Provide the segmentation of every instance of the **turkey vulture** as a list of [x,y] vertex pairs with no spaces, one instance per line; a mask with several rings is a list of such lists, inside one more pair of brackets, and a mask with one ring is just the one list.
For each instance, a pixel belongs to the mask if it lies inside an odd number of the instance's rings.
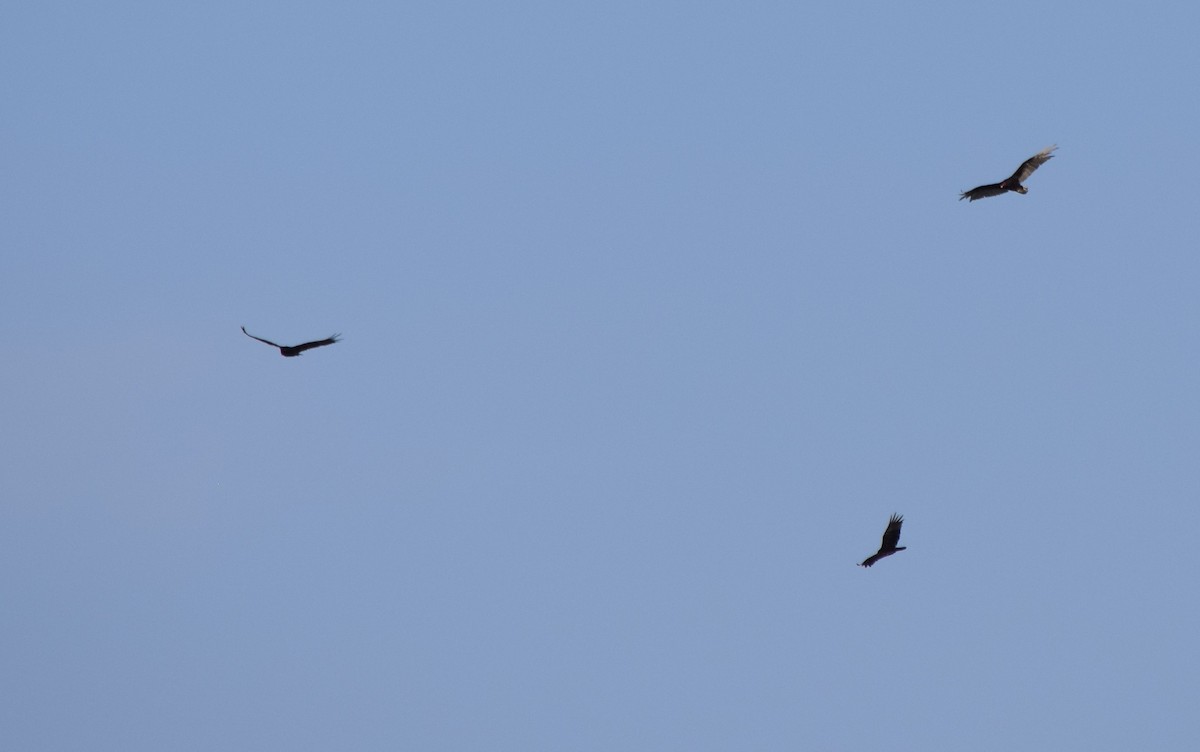
[[285,357],[294,357],[309,349],[333,344],[339,341],[340,334],[335,334],[328,338],[323,340],[309,342],[293,346],[284,346],[249,334],[242,325],[242,331],[251,338],[272,346],[279,348],[281,354]]
[[960,199],[969,199],[969,201],[1000,195],[1009,191],[1014,191],[1024,195],[1028,190],[1021,184],[1040,166],[1053,157],[1051,153],[1058,147],[1052,145],[1025,161],[1020,166],[1010,177],[999,183],[979,186],[961,194]]
[[896,545],[899,540],[903,519],[901,515],[893,514],[882,537],[882,542],[879,551],[862,562],[859,566],[870,567],[878,560],[906,549],[906,547]]

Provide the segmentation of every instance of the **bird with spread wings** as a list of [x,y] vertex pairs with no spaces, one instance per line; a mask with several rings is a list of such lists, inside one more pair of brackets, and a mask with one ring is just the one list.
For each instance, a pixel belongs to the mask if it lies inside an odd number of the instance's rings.
[[897,546],[900,537],[903,520],[903,515],[893,514],[882,537],[881,547],[878,552],[861,562],[860,566],[870,567],[880,559],[907,549],[903,546]]
[[339,341],[340,334],[335,334],[326,339],[308,342],[293,346],[280,345],[265,339],[252,335],[242,326],[243,333],[256,340],[280,349],[281,355],[285,357],[295,357],[307,350],[319,347],[333,344]]
[[1028,190],[1022,183],[1029,178],[1035,170],[1053,157],[1052,152],[1056,150],[1058,146],[1050,146],[1022,163],[1018,169],[1008,178],[998,183],[979,186],[961,194],[959,200],[966,199],[972,201],[983,198],[995,196],[1011,191],[1026,195]]

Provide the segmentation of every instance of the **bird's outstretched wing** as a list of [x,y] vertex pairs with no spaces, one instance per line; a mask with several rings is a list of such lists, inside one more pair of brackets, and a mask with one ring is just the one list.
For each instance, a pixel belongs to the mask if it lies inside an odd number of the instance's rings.
[[881,553],[876,553],[865,560],[861,562],[860,566],[865,567],[870,567],[880,559],[884,558],[885,554]]
[[977,187],[965,192],[960,195],[960,200],[967,199],[971,201],[977,200],[983,198],[1000,195],[1007,192],[1007,188],[1003,187],[999,182],[995,184],[990,184]]
[[1019,183],[1022,183],[1040,166],[1053,157],[1052,152],[1057,149],[1057,145],[1052,145],[1025,161],[1021,165],[1009,179],[1014,180]]
[[308,342],[288,348],[298,354],[307,350],[319,347],[333,344],[339,341],[340,334],[335,334],[323,340]]
[[269,345],[282,349],[284,347],[278,344],[250,334],[246,330],[243,325],[241,328],[244,334],[251,338]]
[[894,550],[899,542],[903,520],[903,516],[894,513],[890,518],[889,523],[882,538],[881,550]]
[[1009,180],[1014,180],[1017,182],[1025,182],[1032,173],[1055,156],[1049,153],[1059,147],[1057,146],[1046,146],[1046,148],[1029,158],[1025,162],[1021,162],[1021,165]]

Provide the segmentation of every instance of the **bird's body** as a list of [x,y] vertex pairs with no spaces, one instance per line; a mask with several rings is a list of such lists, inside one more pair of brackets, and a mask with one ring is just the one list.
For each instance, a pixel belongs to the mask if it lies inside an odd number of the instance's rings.
[[1029,191],[1023,184],[1036,169],[1053,157],[1052,153],[1058,146],[1051,146],[1028,159],[1008,178],[998,183],[979,186],[961,194],[959,200],[966,199],[972,201],[983,198],[1000,195],[1010,191],[1025,194]]
[[309,342],[293,346],[284,346],[249,334],[246,330],[244,326],[241,326],[243,333],[256,340],[280,349],[281,355],[285,357],[294,357],[298,356],[306,350],[336,343],[340,334],[335,334],[328,338],[323,340]]
[[879,560],[900,551],[906,550],[906,547],[896,545],[899,540],[903,519],[903,515],[893,514],[883,535],[879,551],[862,562],[859,566],[870,567]]

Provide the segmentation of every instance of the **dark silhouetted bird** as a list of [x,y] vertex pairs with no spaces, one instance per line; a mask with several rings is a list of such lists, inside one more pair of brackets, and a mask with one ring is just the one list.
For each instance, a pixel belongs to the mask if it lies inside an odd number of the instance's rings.
[[895,553],[906,549],[906,547],[896,545],[899,541],[903,519],[901,515],[893,514],[883,535],[880,550],[862,562],[859,566],[870,567],[879,560]]
[[999,183],[980,186],[960,194],[960,200],[965,199],[972,201],[983,198],[995,196],[1011,191],[1023,194],[1028,192],[1022,183],[1040,166],[1053,157],[1051,153],[1056,150],[1058,146],[1051,146],[1025,161],[1020,166],[1010,177]]
[[281,354],[285,357],[293,357],[298,356],[303,352],[307,350],[336,343],[341,334],[335,334],[328,338],[323,340],[309,342],[293,346],[284,346],[249,334],[242,325],[242,331],[251,338],[269,345],[279,348]]

